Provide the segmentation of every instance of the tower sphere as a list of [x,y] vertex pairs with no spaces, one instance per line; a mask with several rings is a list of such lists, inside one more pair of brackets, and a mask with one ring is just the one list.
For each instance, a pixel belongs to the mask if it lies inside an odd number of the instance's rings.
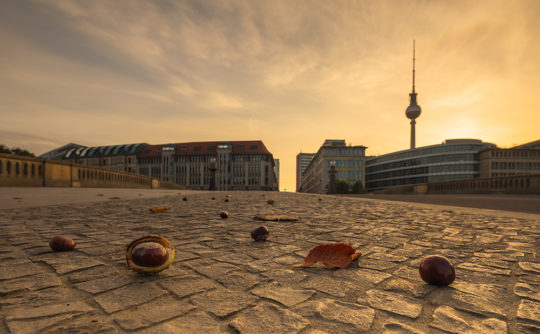
[[413,103],[411,100],[411,104],[406,108],[406,117],[410,119],[416,119],[421,113],[421,107],[416,104],[416,102]]

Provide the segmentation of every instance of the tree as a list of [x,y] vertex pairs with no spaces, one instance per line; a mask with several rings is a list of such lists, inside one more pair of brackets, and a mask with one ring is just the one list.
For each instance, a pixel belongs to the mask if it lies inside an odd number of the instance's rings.
[[336,193],[340,194],[344,194],[349,193],[349,189],[350,189],[349,185],[346,181],[340,180],[336,180]]
[[36,156],[32,153],[26,150],[18,148],[10,149],[4,145],[0,144],[0,153],[12,154],[14,155],[25,156],[34,157]]
[[365,193],[366,191],[361,181],[359,180],[358,180],[352,184],[351,189],[351,193],[356,194]]

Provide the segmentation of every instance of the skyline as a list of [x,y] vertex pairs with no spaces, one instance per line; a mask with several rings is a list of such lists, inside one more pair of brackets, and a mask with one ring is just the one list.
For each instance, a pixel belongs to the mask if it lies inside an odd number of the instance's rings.
[[29,150],[40,154],[71,142],[89,146],[111,145],[141,142],[152,144],[203,141],[261,140],[280,162],[280,190],[295,191],[296,154],[316,152],[325,139],[344,139],[349,143],[368,146],[367,155],[377,155],[408,149],[410,139],[410,121],[405,117],[412,85],[412,41],[416,39],[416,92],[423,111],[416,124],[416,147],[425,146],[456,138],[476,138],[506,147],[539,139],[540,99],[536,91],[540,84],[540,27],[536,19],[540,11],[540,2],[470,1],[381,1],[291,2],[253,3],[249,1],[202,3],[195,1],[171,2],[133,2],[18,1],[0,3],[0,92],[3,119],[0,125],[0,144]]

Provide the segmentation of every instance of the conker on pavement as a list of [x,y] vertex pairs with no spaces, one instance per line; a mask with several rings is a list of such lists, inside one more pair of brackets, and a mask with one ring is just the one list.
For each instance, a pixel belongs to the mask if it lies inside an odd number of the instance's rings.
[[265,226],[262,226],[258,227],[251,232],[251,237],[256,241],[265,241],[269,235],[269,231],[267,227]]
[[276,202],[272,199],[269,199],[267,202],[268,204],[272,205]]
[[186,201],[188,200],[187,197],[182,197],[184,198],[181,200]]
[[133,262],[139,266],[150,267],[154,267],[159,266],[165,263],[168,258],[168,254],[166,249],[160,244],[156,242],[145,242],[135,246],[131,254]]
[[223,220],[224,219],[228,218],[229,215],[227,211],[224,211],[220,212],[220,216]]
[[450,284],[454,281],[455,277],[455,270],[451,263],[445,258],[440,256],[430,256],[423,259],[420,263],[419,268],[419,272],[422,279],[426,282],[433,285],[446,286]]
[[225,202],[229,202],[229,199],[227,198],[223,201]]
[[72,240],[68,238],[61,236],[56,236],[50,240],[49,244],[52,250],[57,251],[69,251],[73,250],[76,245],[76,243]]

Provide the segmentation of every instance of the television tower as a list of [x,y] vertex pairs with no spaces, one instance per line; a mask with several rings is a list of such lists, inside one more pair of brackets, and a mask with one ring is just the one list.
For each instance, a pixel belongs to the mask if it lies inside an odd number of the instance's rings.
[[417,94],[415,91],[415,42],[413,39],[413,60],[412,83],[412,92],[409,94],[410,98],[410,104],[406,110],[406,117],[411,119],[411,132],[410,147],[411,149],[415,148],[415,126],[416,122],[415,119],[420,116],[421,112],[421,107],[417,103],[416,98]]

